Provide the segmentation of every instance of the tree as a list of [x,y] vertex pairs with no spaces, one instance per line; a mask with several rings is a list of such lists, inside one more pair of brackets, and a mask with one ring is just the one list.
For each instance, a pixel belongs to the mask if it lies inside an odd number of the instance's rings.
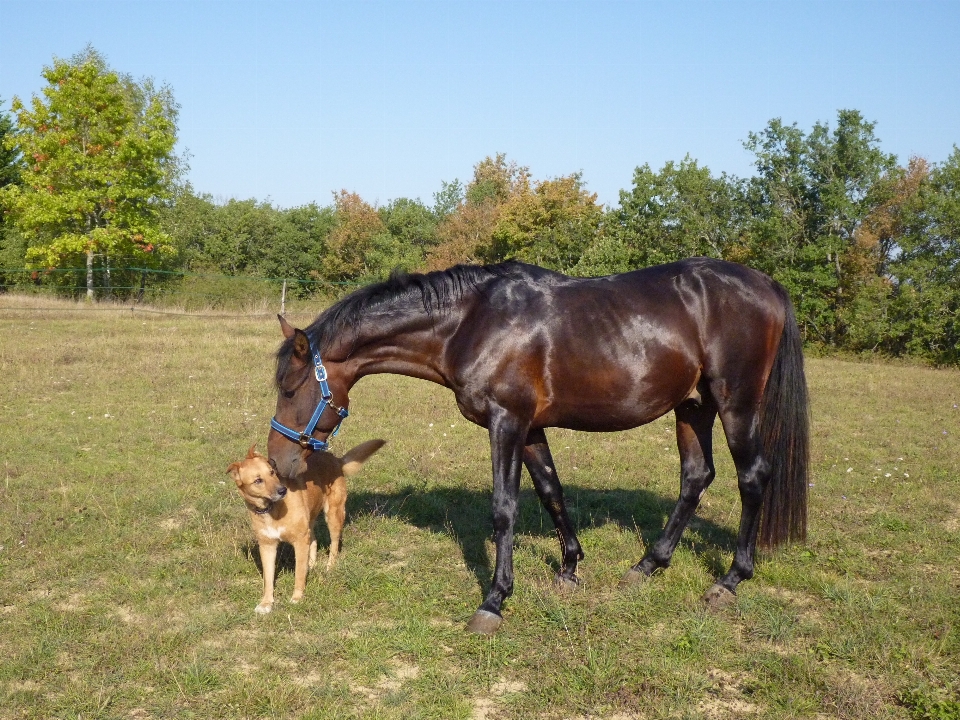
[[492,235],[492,253],[495,260],[516,259],[567,272],[577,265],[584,250],[596,236],[603,214],[603,208],[596,203],[597,196],[584,188],[581,175],[577,173],[563,177],[535,182],[532,187],[527,177],[520,177],[513,191],[502,205],[497,223]]
[[0,189],[8,185],[19,182],[21,170],[21,156],[16,144],[7,138],[12,138],[13,130],[13,123],[8,113],[0,110]]
[[0,191],[0,201],[11,214],[18,229],[28,238],[27,261],[42,266],[53,266],[86,256],[87,296],[92,300],[94,256],[102,255],[108,268],[110,256],[129,255],[148,261],[152,254],[170,251],[170,239],[160,228],[159,211],[169,198],[182,163],[174,154],[178,108],[168,87],[156,89],[150,79],[138,83],[109,69],[103,56],[90,47],[69,61],[55,58],[52,66],[45,67],[42,74],[47,83],[42,97],[34,96],[28,108],[18,97],[12,101],[18,127],[5,144],[8,150],[17,148],[26,159],[21,185],[8,185]]
[[603,231],[584,253],[575,273],[583,275],[606,274],[673,261],[692,256],[726,257],[737,235],[738,193],[736,183],[725,175],[715,179],[707,167],[702,167],[688,156],[678,164],[669,160],[659,172],[653,171],[647,163],[635,169],[632,190],[621,191],[619,207],[611,210],[603,223]]
[[[8,275],[3,272],[4,267],[19,270],[23,267],[25,248],[22,237],[16,231],[8,220],[7,215],[0,204],[0,282],[4,286],[22,281],[23,277],[22,273],[12,273]],[[22,163],[19,151],[14,144],[7,142],[13,131],[13,122],[7,113],[0,109],[0,189],[12,184],[19,183]]]
[[455,186],[444,185],[441,196],[435,198],[445,214],[437,230],[438,244],[428,251],[427,269],[443,269],[457,263],[478,262],[491,262],[497,259],[493,246],[493,233],[505,202],[521,188],[529,184],[529,170],[512,161],[507,162],[505,154],[499,153],[492,157],[488,156],[474,166],[473,178],[463,193],[463,200],[451,211],[450,202],[459,195],[459,182],[455,180]]
[[325,260],[323,273],[326,279],[334,281],[345,281],[373,275],[367,263],[367,255],[374,247],[374,238],[389,233],[376,208],[363,200],[358,194],[342,190],[334,198],[336,213],[336,225],[327,239],[327,254]]
[[[960,284],[956,281],[960,273],[960,149],[955,146],[949,158],[922,176],[915,193],[909,187],[896,212],[899,234],[897,251],[889,261],[889,277],[893,287],[888,306],[888,328],[877,344],[891,354],[907,353],[928,358],[939,363],[960,364]],[[913,180],[908,173],[904,181],[905,186]]]
[[373,239],[371,248],[366,255],[366,263],[373,277],[385,278],[394,270],[413,271],[421,268],[425,261],[426,253],[437,244],[437,220],[434,212],[418,199],[399,198],[378,209],[386,231],[377,234]]
[[[327,251],[327,241],[336,225],[336,213],[332,206],[321,206],[312,203],[303,206],[292,208],[279,212],[277,233],[264,250],[260,266],[265,276],[295,279],[321,278]],[[298,287],[292,287],[291,291],[303,295],[310,294],[315,286],[305,283]]]
[[749,218],[744,229],[745,238],[739,249],[745,261],[773,275],[791,291],[805,336],[832,345],[842,345],[858,290],[870,287],[875,269],[864,263],[857,242],[858,227],[884,199],[882,179],[896,170],[896,158],[880,151],[874,123],[866,122],[857,110],[839,110],[835,129],[818,121],[809,136],[776,118],[761,133],[750,133],[744,146],[756,155],[757,175],[746,184],[745,194]]
[[455,179],[451,182],[441,181],[441,190],[433,194],[434,202],[433,213],[436,219],[442,221],[449,215],[457,210],[465,198],[465,190],[459,179]]

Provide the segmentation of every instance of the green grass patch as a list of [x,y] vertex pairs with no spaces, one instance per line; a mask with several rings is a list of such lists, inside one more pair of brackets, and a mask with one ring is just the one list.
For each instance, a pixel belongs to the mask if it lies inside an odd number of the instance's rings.
[[761,557],[755,579],[743,584],[736,604],[718,615],[704,612],[699,597],[730,562],[740,510],[733,467],[717,428],[717,475],[668,570],[636,588],[617,590],[619,577],[658,535],[678,493],[678,460],[671,416],[634,431],[605,435],[549,430],[548,437],[587,558],[581,565],[582,589],[565,595],[551,585],[560,558],[552,526],[525,477],[516,542],[517,593],[506,603],[504,629],[492,639],[467,635],[462,627],[482,599],[492,573],[489,452],[486,433],[461,418],[449,392],[425,382],[386,375],[360,381],[335,452],[377,436],[389,442],[352,481],[340,563],[333,572],[311,574],[304,603],[291,605],[293,553],[281,554],[275,612],[256,617],[261,581],[245,509],[224,471],[255,439],[263,444],[274,405],[273,356],[281,335],[275,320],[127,314],[49,303],[43,307],[0,296],[0,699],[0,718],[584,718],[957,718],[957,678],[960,665],[960,371],[811,358],[807,367],[813,402],[813,462],[809,542]]

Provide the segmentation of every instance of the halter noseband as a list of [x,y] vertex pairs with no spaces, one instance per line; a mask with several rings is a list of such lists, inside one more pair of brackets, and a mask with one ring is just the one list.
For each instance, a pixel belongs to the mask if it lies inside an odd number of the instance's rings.
[[294,430],[280,423],[275,416],[271,420],[271,428],[305,448],[317,451],[328,451],[328,443],[312,437],[320,418],[328,407],[335,410],[341,419],[328,437],[333,437],[338,433],[341,423],[348,415],[348,410],[332,403],[332,395],[327,382],[327,373],[318,351],[314,350],[311,342],[310,346],[315,366],[314,374],[320,385],[321,399],[302,433]]

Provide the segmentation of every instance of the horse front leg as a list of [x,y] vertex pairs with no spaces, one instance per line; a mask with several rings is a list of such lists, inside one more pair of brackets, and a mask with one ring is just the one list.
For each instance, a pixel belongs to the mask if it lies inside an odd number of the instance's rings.
[[523,461],[532,479],[541,503],[550,515],[555,527],[561,548],[561,568],[554,579],[559,587],[569,589],[577,587],[580,582],[576,574],[578,562],[585,557],[566,510],[562,487],[556,472],[556,468],[543,429],[529,431],[523,453]]
[[492,499],[493,537],[496,551],[495,568],[492,585],[484,601],[467,624],[467,630],[480,634],[492,634],[498,630],[503,621],[501,611],[504,600],[512,594],[514,585],[513,550],[514,531],[518,507],[522,455],[527,431],[516,418],[503,411],[490,420],[489,427],[493,473],[493,495]]

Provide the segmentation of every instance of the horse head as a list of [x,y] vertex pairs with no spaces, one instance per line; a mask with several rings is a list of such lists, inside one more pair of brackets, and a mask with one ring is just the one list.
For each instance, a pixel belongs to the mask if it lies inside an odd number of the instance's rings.
[[349,400],[347,394],[348,386],[338,371],[337,364],[324,365],[305,332],[291,325],[280,315],[281,329],[285,339],[278,353],[276,385],[278,392],[275,416],[272,421],[267,445],[269,457],[276,463],[277,471],[282,478],[294,478],[304,471],[307,457],[314,452],[326,450],[327,439],[336,432],[342,419],[346,417]]

